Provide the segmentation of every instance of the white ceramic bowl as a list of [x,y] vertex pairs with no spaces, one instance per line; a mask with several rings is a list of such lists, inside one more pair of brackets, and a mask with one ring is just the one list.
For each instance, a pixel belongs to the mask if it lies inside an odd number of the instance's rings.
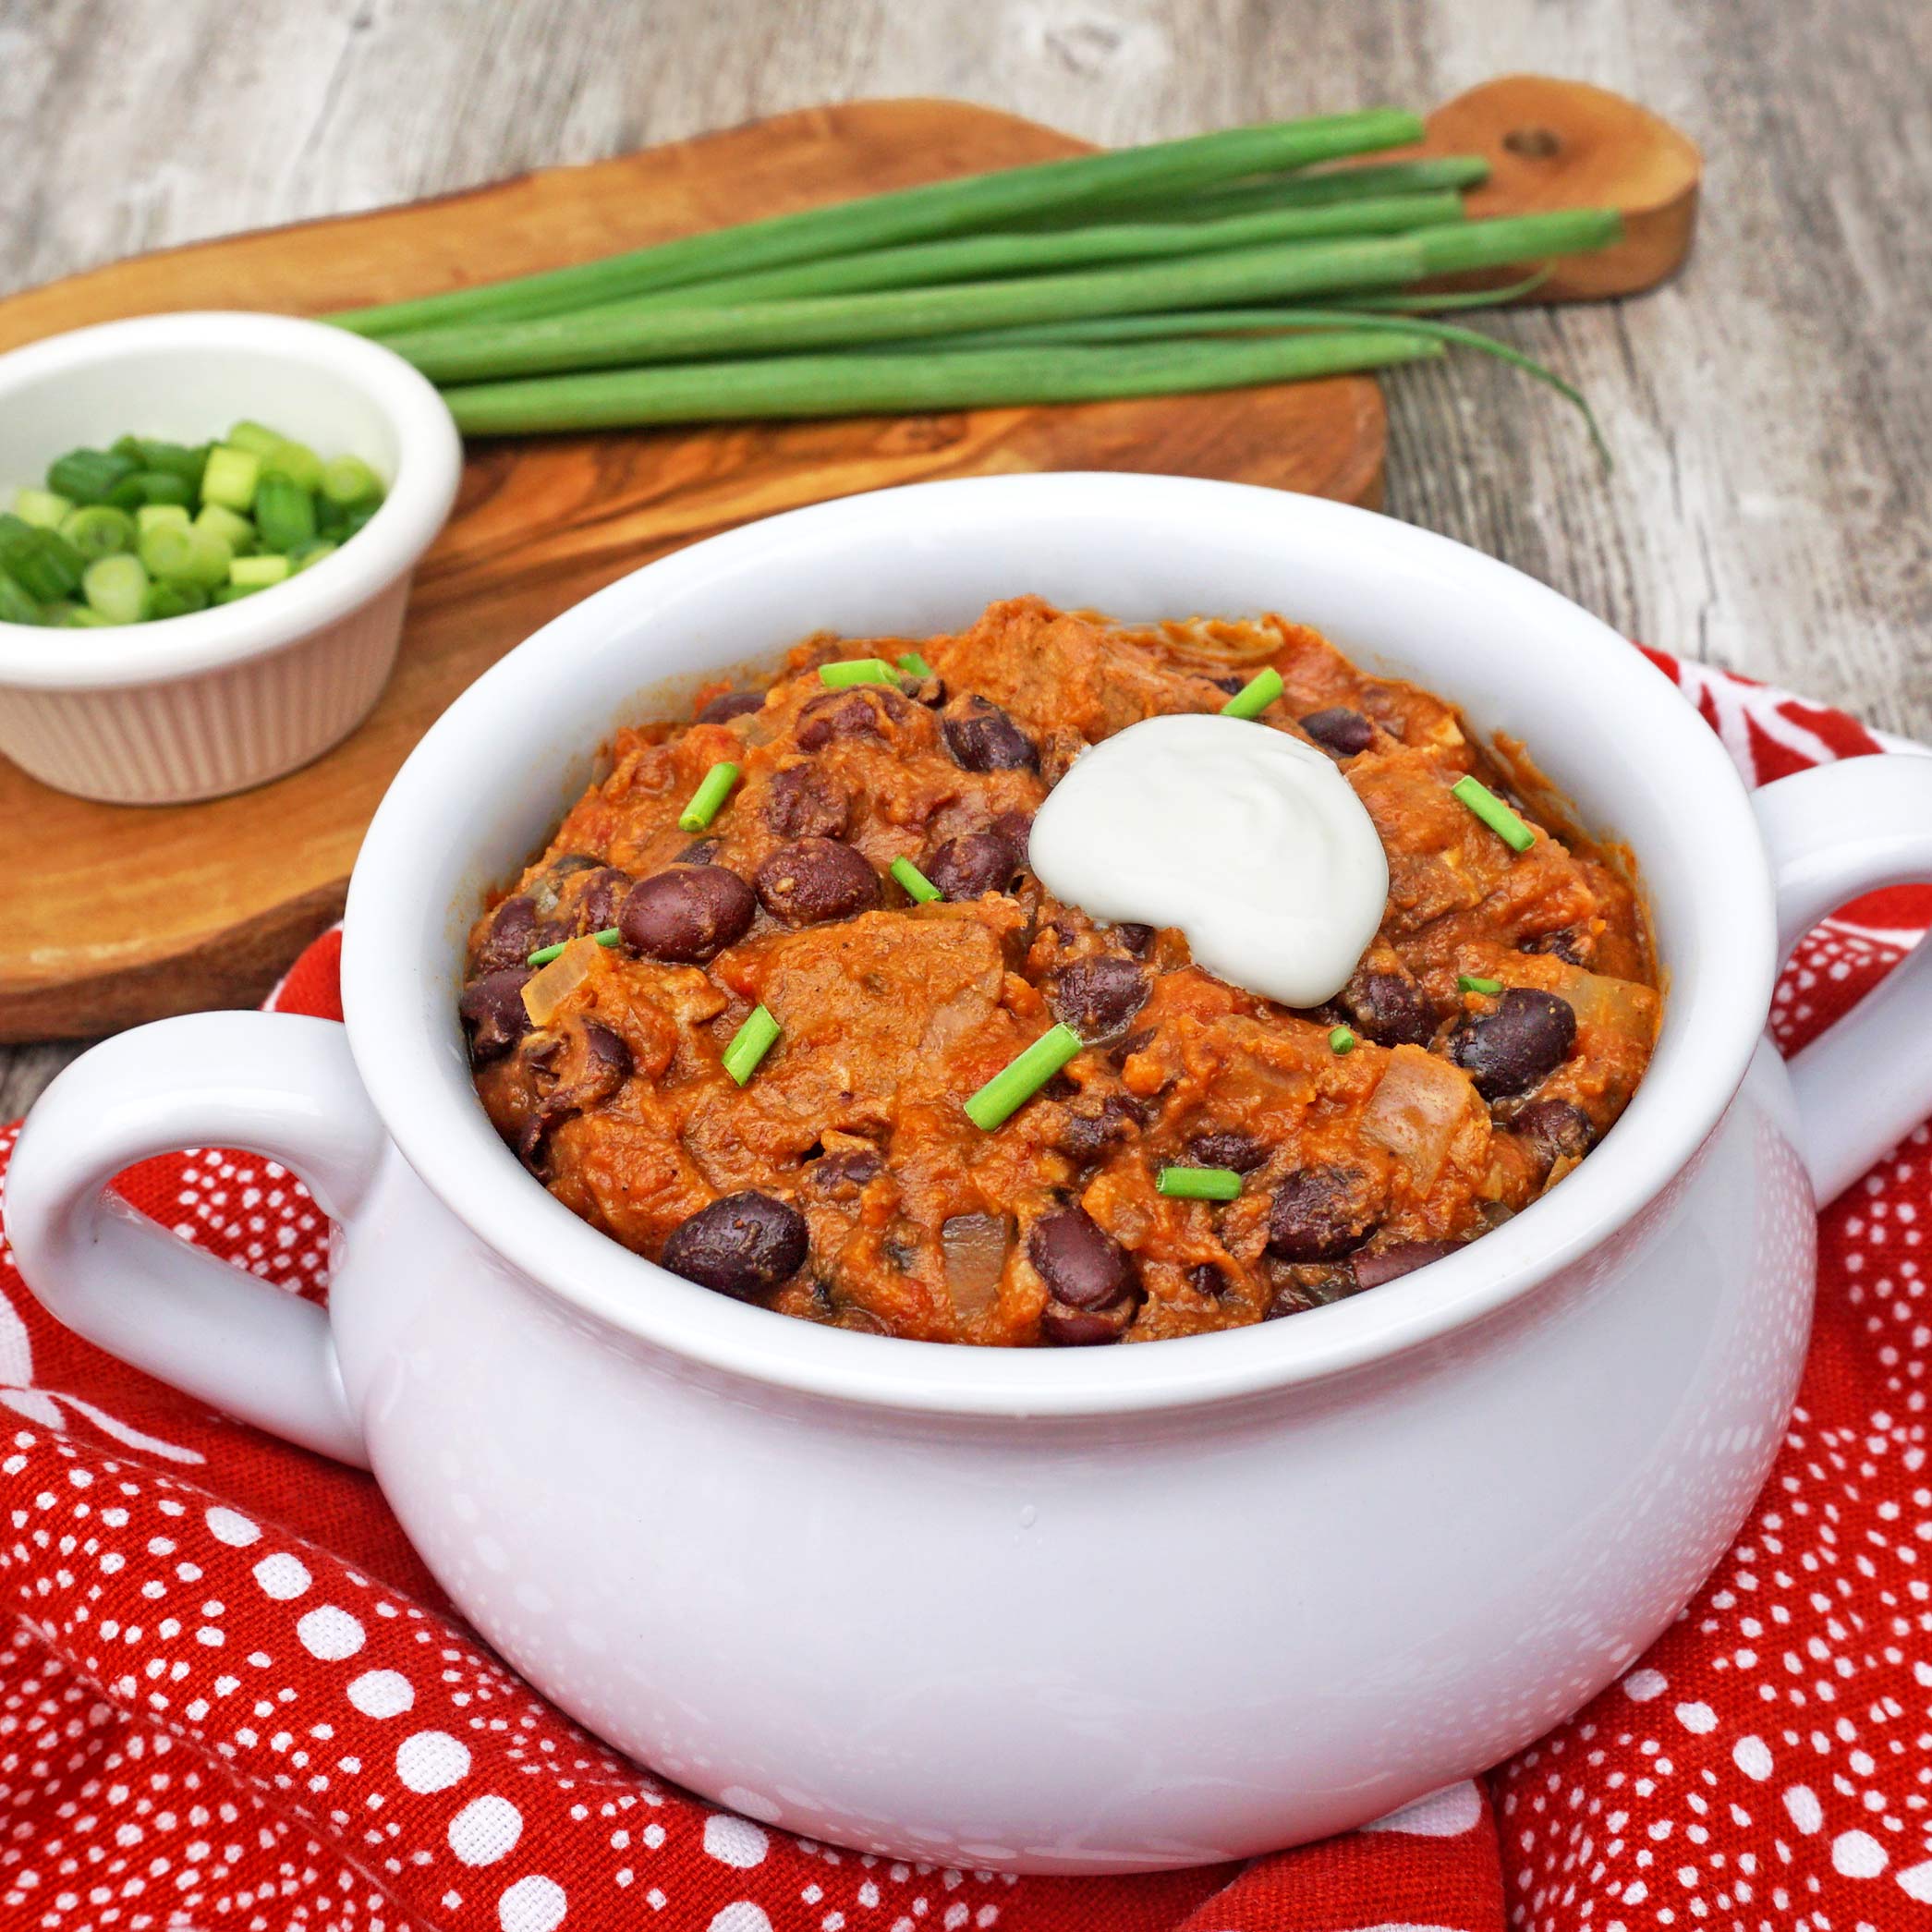
[[0,357],[0,508],[20,483],[40,483],[50,460],[76,445],[103,446],[125,432],[200,444],[244,417],[267,421],[327,456],[353,453],[371,464],[387,485],[385,503],[361,531],[318,565],[255,597],[163,622],[103,629],[54,630],[0,623],[0,750],[48,784],[103,802],[155,805],[213,796],[268,781],[312,759],[350,733],[374,705],[393,665],[412,571],[447,517],[460,477],[461,444],[452,418],[431,383],[387,348],[320,322],[248,312],[186,312],[118,321],[46,339]]
[[[459,699],[399,773],[366,839],[349,896],[343,976],[348,1026],[254,1014],[172,1019],[99,1047],[55,1083],[29,1120],[9,1172],[8,1229],[23,1275],[55,1313],[109,1349],[271,1429],[371,1466],[425,1560],[480,1631],[541,1690],[642,1761],[755,1817],[881,1853],[1030,1869],[1118,1870],[1227,1858],[1351,1826],[1510,1754],[1610,1682],[1675,1613],[1725,1548],[1770,1463],[1804,1355],[1813,1284],[1814,1208],[1932,1103],[1932,952],[1786,1071],[1760,1037],[1780,949],[1832,905],[1881,880],[1932,874],[1932,759],[1869,759],[1790,779],[1748,798],[1713,734],[1635,650],[1553,591],[1445,540],[1339,504],[1208,481],[1072,474],[943,483],[841,500],[718,537],[640,570],[556,620]],[[1452,1258],[1347,1301],[1263,1327],[1116,1350],[980,1351],[820,1330],[711,1294],[617,1247],[548,1197],[496,1139],[472,1094],[456,1009],[465,930],[485,889],[516,870],[592,771],[598,744],[660,679],[765,658],[810,629],[921,635],[1023,589],[1132,618],[1280,610],[1464,703],[1477,726],[1523,737],[1591,823],[1626,837],[1644,867],[1671,990],[1656,1061],[1622,1122],[1558,1189]],[[342,1224],[326,1317],[100,1205],[105,1178],[138,1157],[181,1144],[249,1147],[294,1164]]]

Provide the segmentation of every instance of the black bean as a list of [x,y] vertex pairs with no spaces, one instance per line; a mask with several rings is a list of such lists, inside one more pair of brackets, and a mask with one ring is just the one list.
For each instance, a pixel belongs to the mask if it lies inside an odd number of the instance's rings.
[[1154,930],[1151,926],[1136,922],[1124,922],[1112,927],[1113,935],[1127,951],[1136,955],[1144,955],[1153,938]]
[[1057,1132],[1054,1145],[1071,1158],[1083,1163],[1098,1159],[1112,1147],[1129,1138],[1143,1122],[1145,1110],[1130,1096],[1109,1092],[1093,1102],[1078,1101],[1069,1109]]
[[1227,674],[1212,677],[1209,681],[1218,688],[1230,695],[1237,695],[1250,680],[1238,674]]
[[1019,864],[1012,844],[990,831],[967,833],[946,841],[931,853],[922,869],[947,900],[963,901],[975,899],[987,893],[1006,893]]
[[809,699],[799,711],[796,739],[802,750],[820,750],[835,739],[866,736],[885,737],[887,723],[902,723],[914,714],[911,705],[896,692],[878,686],[824,691]]
[[1523,942],[1518,950],[1528,954],[1556,956],[1569,964],[1581,966],[1587,965],[1591,949],[1587,937],[1574,929],[1562,929],[1536,936]]
[[1102,1040],[1123,1030],[1146,1002],[1151,990],[1145,971],[1132,960],[1102,954],[1075,959],[1055,975],[1051,996],[1055,1015],[1088,1041]]
[[1593,1144],[1594,1131],[1588,1117],[1575,1105],[1561,1099],[1548,1098],[1528,1102],[1517,1108],[1507,1123],[1510,1129],[1529,1143],[1546,1173],[1561,1157],[1582,1157]]
[[1262,1164],[1268,1157],[1269,1149],[1266,1143],[1238,1129],[1217,1129],[1190,1137],[1186,1148],[1190,1161],[1200,1166],[1223,1168],[1245,1173]]
[[1225,1273],[1219,1264],[1209,1261],[1196,1264],[1187,1270],[1188,1284],[1199,1294],[1218,1299],[1225,1293],[1228,1284]]
[[906,687],[905,694],[917,703],[930,710],[938,710],[946,702],[947,687],[942,678],[934,674],[932,677],[918,679]]
[[576,903],[575,932],[578,935],[604,931],[616,924],[619,911],[635,881],[630,874],[618,868],[606,866],[591,875]]
[[539,933],[539,922],[533,900],[520,893],[504,900],[492,913],[490,928],[476,955],[476,966],[480,972],[525,965],[529,954],[544,943]]
[[942,717],[942,733],[954,759],[964,769],[973,772],[1039,768],[1037,747],[1002,708],[978,695],[968,695],[950,702]]
[[1450,1240],[1419,1240],[1391,1245],[1373,1252],[1355,1255],[1351,1263],[1355,1286],[1359,1291],[1379,1286],[1456,1252],[1465,1244]]
[[721,1197],[679,1224],[668,1236],[660,1254],[661,1266],[699,1285],[742,1300],[754,1299],[783,1284],[805,1263],[808,1244],[805,1217],[788,1204],[758,1191],[747,1190]]
[[1439,1016],[1421,985],[1402,968],[1369,969],[1359,966],[1335,1001],[1361,1035],[1378,1044],[1391,1047],[1401,1044],[1428,1045],[1435,1032]]
[[1373,740],[1374,728],[1369,720],[1360,712],[1347,707],[1332,707],[1315,711],[1298,720],[1301,727],[1310,737],[1338,758],[1348,758],[1367,749]]
[[724,868],[710,864],[674,867],[636,883],[623,904],[617,921],[626,944],[644,956],[678,963],[701,964],[742,936],[751,922],[757,905],[751,889],[736,874]]
[[855,1192],[868,1184],[881,1169],[882,1158],[877,1148],[868,1147],[824,1153],[805,1167],[805,1182],[817,1192],[843,1196],[848,1188]]
[[521,997],[523,988],[532,975],[526,966],[493,969],[465,986],[458,1002],[458,1012],[470,1027],[470,1050],[473,1060],[480,1062],[500,1056],[529,1030],[530,1023]]
[[807,761],[782,769],[772,778],[763,805],[763,817],[768,827],[781,838],[837,837],[848,828],[851,806],[850,795],[835,777]]
[[759,711],[764,704],[764,695],[759,692],[733,691],[717,695],[708,700],[697,714],[698,722],[719,723]]
[[989,828],[993,833],[1006,841],[1013,848],[1021,866],[1027,862],[1033,814],[1021,809],[1010,808],[994,815]]
[[634,1061],[623,1038],[599,1020],[586,1019],[575,1024],[567,1022],[557,1032],[532,1043],[526,1055],[543,1097],[523,1124],[516,1141],[518,1154],[534,1169],[539,1165],[543,1138],[553,1126],[613,1098],[631,1075]]
[[1040,1328],[1043,1340],[1055,1346],[1091,1346],[1117,1343],[1133,1321],[1136,1303],[1129,1296],[1107,1307],[1088,1310],[1072,1307],[1059,1301],[1050,1301],[1040,1314]]
[[1340,1258],[1366,1242],[1380,1220],[1381,1206],[1367,1175],[1357,1169],[1331,1165],[1302,1170],[1288,1177],[1276,1189],[1270,1212],[1268,1251],[1285,1260],[1300,1263],[1322,1262]]
[[673,863],[696,866],[711,864],[722,848],[723,841],[717,838],[703,838],[694,841],[676,855]]
[[1034,1223],[1027,1237],[1027,1258],[1057,1300],[1075,1309],[1098,1309],[1131,1295],[1135,1279],[1127,1253],[1080,1208],[1071,1205],[1045,1215]]
[[1450,1039],[1450,1057],[1470,1073],[1478,1092],[1488,1100],[1525,1092],[1540,1082],[1567,1057],[1574,1042],[1576,1027],[1574,1009],[1558,996],[1532,989],[1511,988],[1502,994],[1495,1009],[1481,1017],[1464,1021]]
[[879,877],[864,857],[852,847],[829,838],[809,836],[775,848],[759,866],[756,875],[757,896],[772,916],[793,925],[805,925],[849,916],[877,905],[881,895]]

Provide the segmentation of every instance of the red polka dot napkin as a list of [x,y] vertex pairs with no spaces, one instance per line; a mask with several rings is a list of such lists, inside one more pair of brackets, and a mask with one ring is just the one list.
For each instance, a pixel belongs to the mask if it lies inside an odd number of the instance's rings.
[[[367,1478],[260,1434],[119,1365],[56,1327],[25,1292],[0,1241],[0,1594],[10,1617],[0,1647],[0,1932],[140,1932],[147,1927],[504,1932],[661,1926],[700,1932],[1499,1932],[1664,1926],[1849,1932],[1932,1924],[1932,1477],[1926,1466],[1932,1330],[1920,1240],[1932,1217],[1932,1142],[1923,1128],[1824,1215],[1819,1314],[1812,1357],[1778,1466],[1734,1549],[1675,1625],[1622,1681],[1516,1760],[1344,1838],[1232,1867],[1118,1880],[1018,1879],[862,1856],[714,1810],[600,1747],[522,1684],[457,1620]],[[292,1294],[325,1295],[324,1225],[302,1186],[279,1165],[244,1153],[194,1149],[134,1170],[123,1191],[156,1220]],[[1799,1046],[1871,987],[1932,920],[1932,890],[1874,894],[1815,934],[1781,981],[1773,1024],[1780,1046]],[[1661,657],[1752,781],[1880,748],[1856,722],[1773,691]],[[271,1004],[339,1018],[334,935],[306,952]]]

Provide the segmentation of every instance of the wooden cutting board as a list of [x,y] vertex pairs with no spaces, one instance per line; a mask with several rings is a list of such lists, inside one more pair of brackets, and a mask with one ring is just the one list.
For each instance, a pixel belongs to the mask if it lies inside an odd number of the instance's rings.
[[[1385,413],[1374,381],[1354,377],[1232,393],[1075,407],[505,441],[472,444],[455,516],[419,570],[395,674],[372,717],[346,743],[302,771],[241,796],[176,808],[101,807],[45,788],[0,759],[0,1040],[92,1034],[184,1010],[256,1002],[299,947],[337,916],[362,832],[391,776],[430,723],[483,669],[563,609],[653,557],[726,527],[824,498],[930,479],[1008,471],[1125,469],[1219,477],[1376,504],[1382,482]],[[0,301],[0,349],[105,319],[163,310],[242,307],[319,313],[520,273],[859,193],[1084,152],[1084,143],[1046,128],[965,103],[905,99],[813,109],[589,165],[550,170],[407,207],[237,237],[135,259]],[[1664,123],[1600,91],[1519,77],[1463,96],[1436,117],[1428,148],[1488,153],[1496,170],[1478,213],[1613,201],[1628,210],[1631,237],[1560,290],[1566,296],[1628,292],[1670,273],[1687,246],[1696,183],[1696,151]]]

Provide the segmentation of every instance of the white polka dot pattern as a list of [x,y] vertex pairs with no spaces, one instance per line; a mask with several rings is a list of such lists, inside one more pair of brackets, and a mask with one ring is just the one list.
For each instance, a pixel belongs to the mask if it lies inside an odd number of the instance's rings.
[[[109,1360],[54,1326],[22,1290],[0,1239],[0,1580],[12,1618],[0,1649],[0,1926],[46,1931],[533,1932],[648,1926],[715,1932],[1063,1932],[1129,1920],[1152,1932],[1313,1932],[1336,1926],[1533,1932],[1889,1932],[1932,1914],[1932,1485],[1925,1425],[1932,1337],[1920,1240],[1932,1209],[1932,1136],[1922,1130],[1823,1218],[1821,1300],[1813,1363],[1773,1476],[1738,1544],[1671,1632],[1592,1706],[1488,1780],[1430,1794],[1352,1837],[1237,1867],[1120,1880],[1020,1880],[842,1851],[781,1832],[771,1796],[732,1787],[733,1813],[702,1804],[601,1749],[533,1695],[456,1621],[365,1478],[262,1439]],[[292,1294],[326,1294],[325,1225],[299,1182],[257,1156],[200,1148],[134,1170],[120,1191],[164,1224]],[[1853,909],[1813,936],[1779,986],[1772,1028],[1787,1052],[1812,1038],[1896,963],[1900,933],[1932,924],[1932,893],[1896,892]],[[1756,777],[1873,747],[1852,720],[1659,657]],[[334,934],[298,963],[274,1003],[338,1018]]]

